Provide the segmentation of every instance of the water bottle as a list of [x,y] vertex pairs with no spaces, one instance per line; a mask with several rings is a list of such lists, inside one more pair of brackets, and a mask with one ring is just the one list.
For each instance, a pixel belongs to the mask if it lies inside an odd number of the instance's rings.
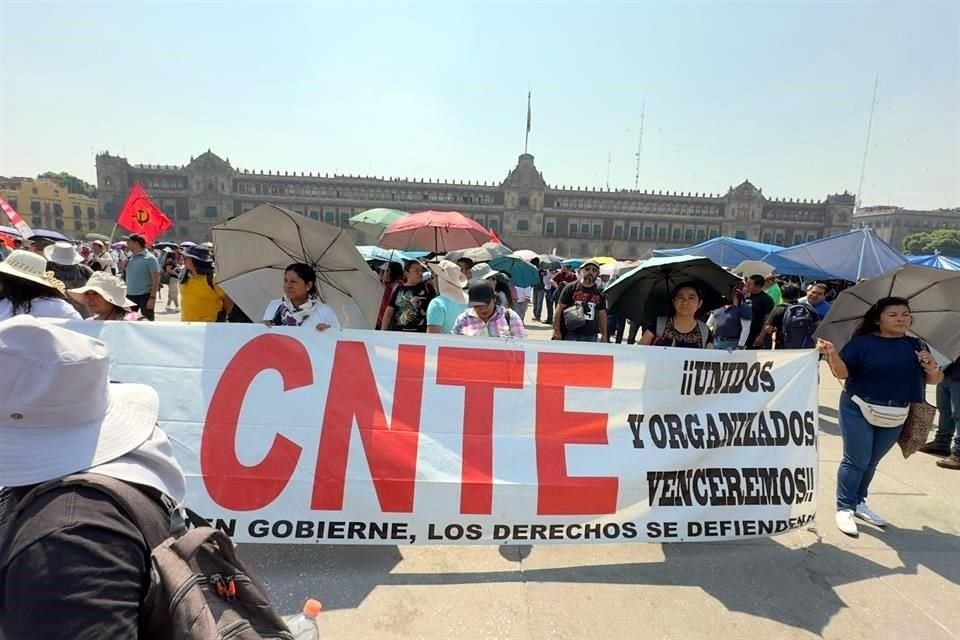
[[311,598],[306,601],[300,614],[283,618],[295,640],[319,640],[319,628],[317,622],[317,618],[321,611],[323,605],[318,601]]

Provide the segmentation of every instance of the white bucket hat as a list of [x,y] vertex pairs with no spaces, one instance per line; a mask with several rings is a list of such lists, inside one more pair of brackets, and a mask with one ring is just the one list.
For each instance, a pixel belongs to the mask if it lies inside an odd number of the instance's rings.
[[429,268],[436,275],[436,279],[440,295],[454,302],[466,305],[468,300],[467,294],[464,288],[468,285],[468,281],[457,264],[448,260],[442,260],[438,263],[428,263]]
[[14,250],[0,265],[0,272],[19,278],[50,287],[56,287],[46,272],[47,260],[42,256],[26,250]]
[[44,255],[48,261],[52,262],[59,265],[68,266],[79,264],[85,259],[77,251],[72,243],[64,241],[58,241],[44,249]]
[[0,386],[0,486],[23,486],[41,483],[91,468],[117,458],[137,448],[151,436],[158,418],[159,396],[150,386],[136,384],[112,384],[109,379],[110,355],[105,344],[91,337],[68,330],[57,324],[27,315],[18,315],[0,323],[0,369],[8,382]]
[[97,293],[110,303],[118,307],[129,309],[134,303],[126,298],[126,285],[121,279],[107,272],[102,271],[93,273],[84,286],[68,290],[68,295],[79,303],[84,303],[84,294],[90,291]]
[[489,264],[485,263],[479,263],[472,267],[471,272],[471,279],[488,279],[495,278],[500,272],[497,271],[491,268]]

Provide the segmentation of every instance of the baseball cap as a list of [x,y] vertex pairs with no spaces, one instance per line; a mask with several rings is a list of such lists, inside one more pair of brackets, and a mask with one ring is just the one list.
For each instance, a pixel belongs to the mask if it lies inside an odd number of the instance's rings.
[[484,306],[495,300],[496,296],[494,288],[489,281],[480,279],[481,280],[471,280],[469,284],[468,293],[468,303],[471,307],[476,306]]
[[579,268],[582,269],[588,266],[592,266],[600,270],[600,265],[596,260],[590,259],[585,261],[581,264]]

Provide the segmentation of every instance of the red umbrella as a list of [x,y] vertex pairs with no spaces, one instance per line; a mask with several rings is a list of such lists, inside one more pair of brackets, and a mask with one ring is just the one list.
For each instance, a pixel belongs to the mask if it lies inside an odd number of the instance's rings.
[[381,247],[391,249],[428,251],[439,254],[454,250],[477,247],[491,240],[491,233],[476,222],[457,212],[425,211],[408,215],[391,224],[384,232],[379,242]]

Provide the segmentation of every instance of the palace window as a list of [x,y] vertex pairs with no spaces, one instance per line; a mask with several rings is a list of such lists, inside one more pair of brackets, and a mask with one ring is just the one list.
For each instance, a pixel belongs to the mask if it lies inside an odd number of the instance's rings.
[[613,234],[613,238],[618,239],[622,238],[623,234],[623,226],[621,225],[617,225],[615,226],[614,227]]
[[575,223],[570,223],[569,226],[569,235],[573,236],[577,235],[578,229],[578,225]]
[[324,214],[324,221],[329,224],[333,224],[335,221],[335,215],[333,211],[325,211]]
[[580,234],[585,235],[589,234],[590,229],[590,225],[586,223],[581,223],[580,228]]
[[489,221],[489,229],[494,232],[499,232],[499,223],[498,219],[492,217]]
[[63,213],[63,209],[61,205],[58,203],[54,203],[53,208],[55,217],[62,217]]
[[673,231],[672,235],[672,239],[675,243],[676,242],[680,241],[681,239],[682,232],[680,228],[674,228]]
[[784,243],[784,234],[779,232],[776,236],[775,244],[782,246]]
[[554,235],[555,233],[555,223],[553,222],[547,222],[545,226],[545,233],[548,235]]
[[78,205],[73,205],[73,215],[78,218],[82,216],[82,210],[80,206]]
[[529,223],[527,219],[518,219],[516,227],[518,231],[529,231]]
[[594,224],[593,227],[593,234],[594,236],[598,236],[602,235],[602,225],[598,224]]
[[653,238],[653,228],[651,227],[645,227],[644,230],[644,240],[648,240]]
[[320,218],[320,212],[316,210],[311,210],[309,213],[309,217],[313,219],[314,220],[319,220]]
[[218,213],[216,206],[207,206],[205,209],[205,218],[216,218]]
[[698,230],[697,233],[697,240],[700,241],[704,241],[706,238],[706,232],[703,230]]
[[763,237],[763,243],[770,244],[772,243],[772,234],[768,232],[765,232],[762,237]]
[[521,196],[519,199],[519,208],[524,209],[528,209],[530,206],[530,200],[529,196]]
[[667,239],[667,228],[665,227],[660,227],[658,230],[658,239],[663,240]]
[[687,229],[684,233],[684,237],[685,241],[692,241],[694,236],[694,234],[693,230]]
[[630,228],[629,233],[629,239],[632,240],[639,240],[639,228],[635,226],[634,226]]

